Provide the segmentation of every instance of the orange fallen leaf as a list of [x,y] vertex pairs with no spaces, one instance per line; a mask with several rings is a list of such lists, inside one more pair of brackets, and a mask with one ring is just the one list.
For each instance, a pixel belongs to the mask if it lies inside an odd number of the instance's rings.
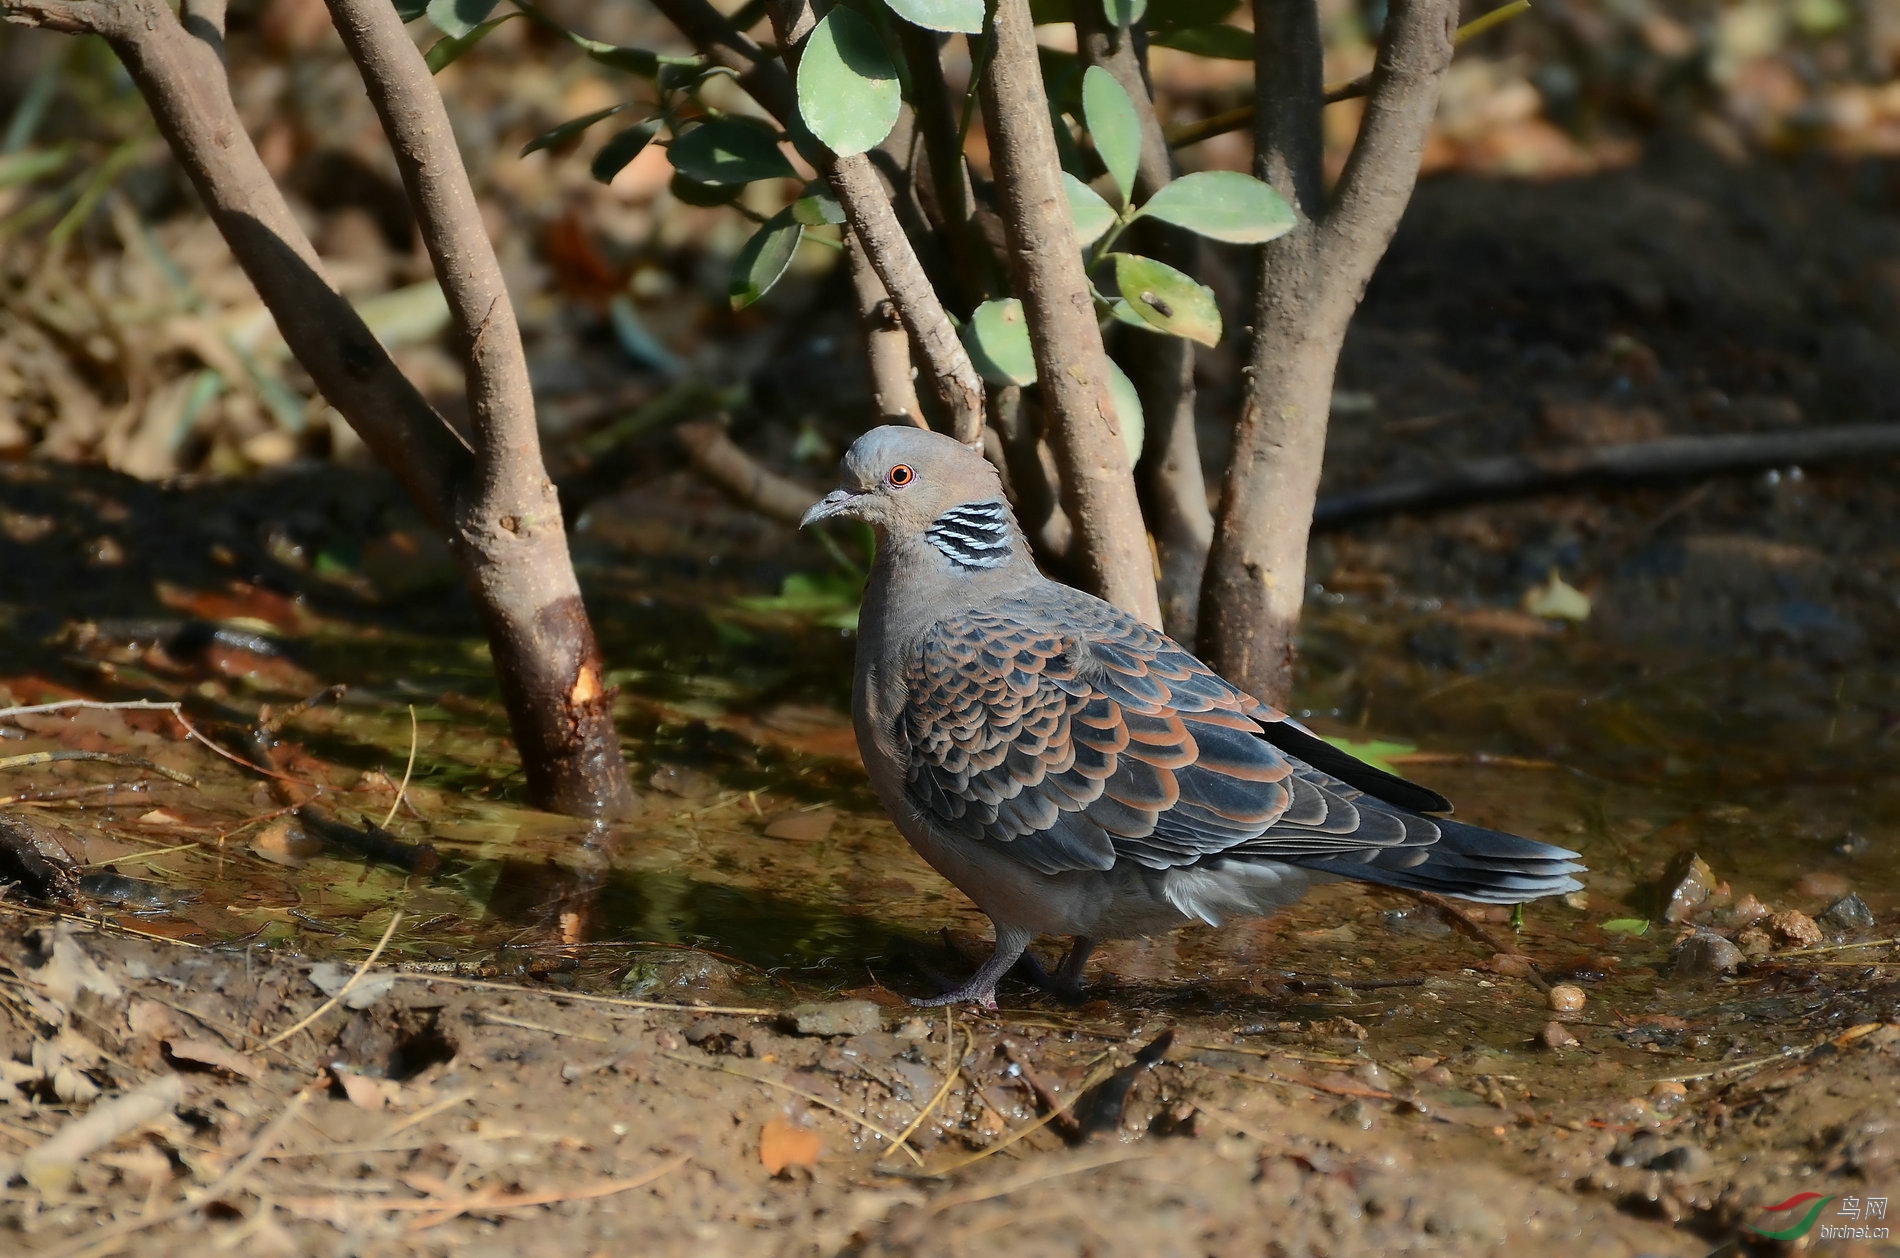
[[790,1166],[815,1166],[822,1146],[817,1133],[797,1127],[783,1119],[775,1118],[764,1124],[760,1139],[760,1161],[769,1174],[777,1176]]

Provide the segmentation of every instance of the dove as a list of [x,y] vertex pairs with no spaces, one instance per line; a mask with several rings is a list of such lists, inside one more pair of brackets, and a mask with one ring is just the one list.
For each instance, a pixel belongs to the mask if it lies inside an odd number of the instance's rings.
[[1153,935],[1197,920],[1217,927],[1238,916],[1270,914],[1295,902],[1315,883],[1344,879],[1507,905],[1579,890],[1577,852],[1447,819],[1451,804],[1436,792],[1359,760],[1222,678],[1167,635],[1097,597],[1050,579],[1038,569],[993,467],[978,453],[942,433],[888,425],[863,433],[842,458],[841,483],[803,515],[802,527],[833,518],[866,522],[877,542],[860,612],[852,702],[856,738],[874,791],[914,850],[992,920],[995,952],[965,984],[913,1003],[994,1005],[998,981],[1013,967],[1039,935],[1070,936],[1074,942],[1054,979],[1059,991],[1078,992],[1084,963],[1098,940]]

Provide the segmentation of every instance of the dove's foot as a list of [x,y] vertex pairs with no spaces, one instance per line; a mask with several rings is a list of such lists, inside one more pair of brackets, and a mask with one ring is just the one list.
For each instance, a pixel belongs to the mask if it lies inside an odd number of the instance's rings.
[[913,1006],[927,1007],[961,1004],[975,1004],[987,1010],[996,1009],[995,991],[998,982],[1025,954],[1031,936],[1026,932],[998,928],[995,950],[992,955],[967,982],[935,997],[909,999]]

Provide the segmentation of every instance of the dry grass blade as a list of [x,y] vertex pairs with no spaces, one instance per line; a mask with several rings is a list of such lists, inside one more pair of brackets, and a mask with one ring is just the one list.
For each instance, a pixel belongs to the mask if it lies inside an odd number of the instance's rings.
[[1148,1160],[1164,1156],[1160,1151],[1145,1149],[1117,1149],[1057,1166],[1040,1165],[993,1183],[940,1197],[929,1206],[928,1214],[935,1215],[957,1207],[1002,1197],[1056,1179],[1130,1162]]
[[414,704],[410,704],[408,708],[411,731],[411,739],[405,771],[394,800],[381,824],[382,829],[387,830],[395,818],[403,803],[411,781],[416,760],[418,745],[418,727]]
[[123,1241],[140,1232],[165,1225],[188,1215],[202,1205],[222,1196],[240,1184],[277,1146],[285,1132],[313,1096],[319,1084],[313,1081],[295,1094],[282,1112],[262,1129],[252,1142],[250,1150],[220,1178],[204,1189],[189,1193],[180,1201],[169,1207],[116,1223],[74,1238],[65,1245],[41,1252],[40,1258],[100,1258],[119,1249]]
[[391,919],[382,936],[370,954],[343,985],[312,1013],[265,1042],[265,1048],[274,1047],[309,1026],[343,1000],[380,956],[390,941],[403,916],[402,911],[392,913]]
[[109,752],[78,750],[57,750],[21,754],[0,758],[0,770],[22,768],[57,762],[78,761],[102,762],[151,772],[179,784],[197,789],[201,784],[189,775],[138,757]]
[[626,1179],[604,1181],[571,1189],[526,1193],[481,1192],[450,1200],[424,1198],[387,1201],[348,1199],[329,1197],[295,1197],[278,1199],[277,1204],[296,1210],[331,1212],[339,1209],[367,1213],[419,1213],[432,1216],[416,1222],[412,1230],[421,1230],[466,1213],[483,1213],[602,1198],[646,1186],[686,1164],[692,1156],[683,1154],[651,1170]]
[[627,998],[606,997],[573,992],[559,991],[482,979],[471,979],[452,976],[397,971],[389,976],[393,978],[485,990],[508,991],[542,996],[549,999],[642,1010],[654,1010],[704,1014],[768,1017],[778,1015],[778,1009],[754,1007],[735,1007],[659,1002]]
[[[947,1096],[960,1072],[958,1064],[961,1055],[956,1048],[957,1034],[962,1028],[953,1016],[948,1027],[946,1053],[945,1076],[941,1085],[927,1103],[903,1130],[898,1133],[897,1142],[879,1158],[887,1157],[899,1147],[909,1150],[908,1139]],[[966,1049],[974,1044],[974,1033],[966,1033]]]
[[610,1038],[583,1032],[566,1030],[541,1023],[511,1017],[490,1011],[485,1011],[482,1015],[482,1021],[488,1025],[504,1026],[535,1031],[556,1037],[566,1037],[580,1039],[595,1043],[608,1043]]
[[977,1153],[947,1166],[933,1169],[925,1173],[931,1178],[939,1178],[962,1170],[1002,1151],[1067,1114],[1086,1093],[1113,1074],[1116,1068],[1112,1060],[1113,1053],[1104,1053],[1091,1064],[1091,1071],[1065,1102],[1031,1123],[1014,1131],[1004,1139]]
[[767,1076],[757,1075],[715,1062],[699,1060],[677,1052],[663,1051],[661,1056],[685,1064],[732,1075],[785,1091],[830,1111],[889,1142],[894,1147],[901,1146],[915,1164],[922,1166],[922,1157],[897,1135],[864,1117],[854,1113],[809,1091]]

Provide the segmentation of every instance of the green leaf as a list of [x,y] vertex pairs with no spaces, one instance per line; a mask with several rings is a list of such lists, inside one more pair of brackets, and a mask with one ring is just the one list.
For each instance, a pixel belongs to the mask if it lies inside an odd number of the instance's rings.
[[733,118],[706,121],[677,138],[669,148],[669,157],[678,172],[699,183],[714,186],[737,186],[763,179],[795,176],[796,172],[780,150],[775,136],[763,126]]
[[1217,24],[1225,21],[1241,6],[1241,0],[1168,0],[1148,16],[1148,28],[1152,37],[1155,33]]
[[839,4],[826,14],[807,38],[797,73],[797,92],[800,115],[813,134],[839,156],[858,155],[882,141],[895,123],[901,107],[901,90],[895,68],[873,25],[854,11]]
[[590,172],[595,179],[603,183],[610,183],[620,171],[642,152],[657,133],[660,123],[659,118],[650,118],[622,130],[608,140],[596,154],[590,164]]
[[1212,347],[1218,343],[1221,332],[1221,319],[1212,290],[1169,265],[1137,255],[1116,252],[1113,256],[1117,283],[1123,297],[1139,315],[1160,330]]
[[570,120],[536,137],[523,147],[519,156],[524,157],[541,149],[557,147],[570,141],[595,124],[631,107],[632,103],[628,102]]
[[1127,457],[1131,468],[1138,462],[1145,437],[1145,420],[1139,395],[1132,381],[1113,359],[1105,358],[1109,373],[1108,385]]
[[1147,10],[1147,0],[1103,0],[1104,13],[1111,24],[1122,28],[1126,28],[1141,20]]
[[1396,776],[1403,776],[1391,761],[1391,757],[1406,755],[1416,751],[1417,747],[1411,744],[1382,740],[1374,740],[1361,742],[1341,737],[1330,737],[1321,735],[1322,740],[1373,767]]
[[858,583],[840,574],[826,572],[817,574],[790,574],[784,578],[779,595],[742,597],[734,600],[735,605],[746,611],[809,619],[824,627],[856,628],[861,591]]
[[900,17],[916,26],[934,31],[976,34],[982,32],[985,19],[985,0],[886,0],[888,7]]
[[735,259],[728,295],[734,310],[743,309],[761,299],[778,281],[788,269],[805,230],[788,209],[781,211],[762,225],[744,245]]
[[1085,183],[1064,171],[1062,177],[1078,246],[1086,247],[1097,241],[1113,226],[1117,219],[1116,211]]
[[1648,919],[1622,918],[1606,920],[1600,924],[1600,928],[1607,933],[1640,936],[1647,934],[1651,924]]
[[1037,373],[1024,310],[1018,298],[987,301],[979,306],[962,330],[962,337],[980,373],[992,383],[1026,385],[1036,382]]
[[405,24],[413,21],[425,15],[428,9],[428,0],[394,0],[394,6],[400,18]]
[[486,20],[499,0],[429,0],[425,12],[433,24],[446,35],[457,38],[467,35]]
[[743,190],[743,185],[721,185],[704,183],[677,172],[669,183],[669,191],[674,198],[684,204],[697,207],[714,207],[727,205],[736,200]]
[[1137,217],[1149,216],[1216,240],[1231,243],[1263,243],[1285,234],[1298,223],[1290,206],[1272,187],[1249,175],[1228,171],[1203,171],[1182,176],[1162,187],[1138,212]]
[[654,52],[636,47],[599,44],[594,41],[588,41],[587,56],[600,64],[645,78],[656,78],[663,65],[661,58]]
[[1252,32],[1232,25],[1217,24],[1208,26],[1181,28],[1151,35],[1149,43],[1203,57],[1251,62],[1255,55],[1255,38]]
[[1125,299],[1117,299],[1110,307],[1110,315],[1120,322],[1148,333],[1161,335],[1160,330],[1139,315]]
[[1120,192],[1124,206],[1132,202],[1135,176],[1140,156],[1140,126],[1135,107],[1121,86],[1109,72],[1099,66],[1090,66],[1084,74],[1082,91],[1086,124],[1098,152]]
[[475,26],[462,36],[446,37],[433,44],[425,53],[424,60],[431,75],[438,73],[444,68],[455,61],[484,39],[497,27],[512,18],[521,16],[517,11],[484,21]]
[[841,206],[822,182],[815,181],[807,186],[800,198],[791,205],[790,211],[795,219],[804,226],[811,227],[842,224],[846,220]]

